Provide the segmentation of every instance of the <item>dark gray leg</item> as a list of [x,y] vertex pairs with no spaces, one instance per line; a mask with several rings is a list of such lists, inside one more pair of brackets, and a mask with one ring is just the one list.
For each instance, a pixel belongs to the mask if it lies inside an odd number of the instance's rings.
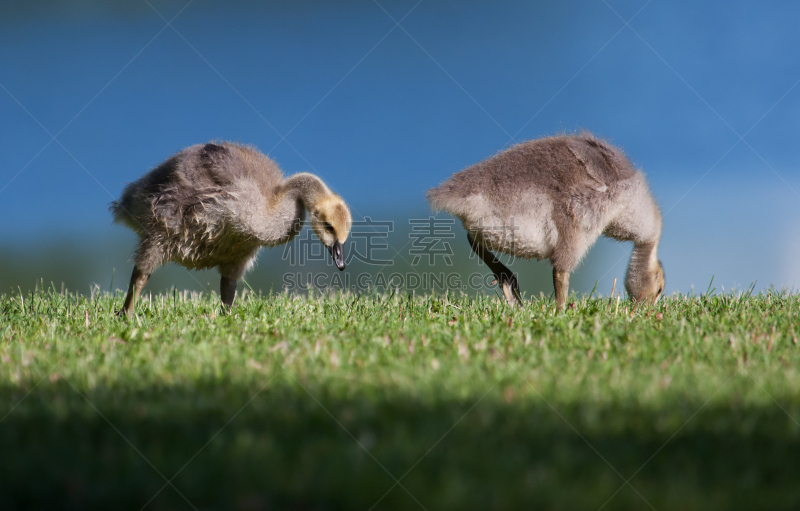
[[237,281],[224,276],[221,277],[220,290],[222,305],[232,308],[235,297],[237,284]]
[[563,310],[565,306],[569,287],[569,272],[561,270],[557,270],[554,266],[553,271],[553,280],[557,305],[559,309]]
[[480,257],[493,273],[497,282],[500,286],[507,303],[514,305],[522,305],[517,279],[511,271],[497,259],[491,251],[485,249],[481,244],[477,243],[471,235],[467,233],[468,240],[473,251]]
[[149,279],[150,274],[145,273],[136,265],[133,270],[125,302],[122,309],[116,313],[120,316],[128,316],[133,314],[135,308],[135,304],[143,288]]

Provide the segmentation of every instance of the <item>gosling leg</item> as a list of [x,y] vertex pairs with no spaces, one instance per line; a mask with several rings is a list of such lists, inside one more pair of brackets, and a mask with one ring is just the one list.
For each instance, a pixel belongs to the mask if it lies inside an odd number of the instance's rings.
[[237,281],[224,276],[221,276],[220,289],[221,298],[223,306],[229,309],[232,308],[236,293]]
[[570,278],[569,271],[559,270],[554,267],[553,270],[553,280],[557,305],[560,310],[564,310],[569,287],[569,276]]
[[495,276],[495,282],[499,284],[507,303],[514,305],[522,305],[517,278],[502,262],[498,260],[492,252],[485,249],[481,244],[477,243],[471,235],[467,233],[468,240],[473,251],[480,257]]
[[149,279],[150,274],[143,272],[138,266],[134,266],[125,302],[122,309],[117,312],[117,316],[129,316],[133,314],[135,308],[135,304],[143,288]]

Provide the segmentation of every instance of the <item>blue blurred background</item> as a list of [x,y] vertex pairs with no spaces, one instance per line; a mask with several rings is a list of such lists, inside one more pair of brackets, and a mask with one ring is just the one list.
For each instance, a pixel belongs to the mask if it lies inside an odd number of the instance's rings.
[[[667,292],[705,291],[713,275],[715,287],[796,288],[800,283],[800,148],[797,125],[800,114],[799,5],[795,2],[730,2],[589,0],[566,2],[410,1],[266,2],[261,1],[86,1],[1,2],[0,16],[0,292],[33,288],[37,282],[80,291],[126,287],[136,236],[112,222],[106,207],[127,184],[183,147],[212,139],[235,140],[255,145],[275,159],[287,173],[315,171],[349,202],[355,216],[396,222],[388,238],[395,270],[429,271],[409,266],[409,219],[430,216],[423,192],[453,173],[518,141],[586,129],[619,145],[646,174],[665,215],[661,254],[667,276]],[[614,278],[623,279],[631,246],[601,239],[572,279],[575,290],[609,292]],[[156,273],[150,289],[217,289],[217,274],[172,267]],[[280,289],[281,276],[289,267],[278,249],[264,252],[247,281],[265,291]],[[547,262],[513,262],[527,294],[552,293]],[[460,226],[451,242],[457,272],[485,271],[472,260]],[[347,271],[380,271],[356,261]],[[309,268],[328,272],[326,263]]]

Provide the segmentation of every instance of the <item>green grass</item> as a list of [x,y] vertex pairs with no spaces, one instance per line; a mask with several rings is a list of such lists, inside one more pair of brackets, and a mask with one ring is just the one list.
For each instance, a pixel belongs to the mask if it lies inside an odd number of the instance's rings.
[[137,317],[126,321],[113,316],[123,297],[100,294],[92,298],[42,291],[23,295],[0,295],[0,508],[5,509],[335,509],[599,509],[781,509],[800,507],[800,348],[797,341],[800,295],[778,293],[667,297],[651,308],[600,298],[577,300],[575,309],[557,314],[550,299],[528,301],[523,309],[512,309],[493,297],[412,297],[396,295],[246,296],[231,315],[220,315],[216,296],[159,295],[140,304]]

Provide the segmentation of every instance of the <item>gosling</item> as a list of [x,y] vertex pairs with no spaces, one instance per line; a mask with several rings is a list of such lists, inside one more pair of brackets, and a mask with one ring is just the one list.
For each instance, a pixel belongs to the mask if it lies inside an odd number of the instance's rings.
[[254,148],[236,143],[222,142],[195,145],[181,151],[125,188],[120,199],[110,205],[114,220],[131,228],[139,235],[140,241],[134,257],[135,264],[121,315],[132,315],[139,294],[154,271],[166,262],[174,262],[191,269],[218,268],[221,275],[220,292],[222,303],[229,308],[233,306],[237,281],[253,266],[259,249],[264,246],[272,247],[289,242],[301,231],[308,211],[312,230],[329,251],[339,271],[345,268],[344,244],[351,228],[351,213],[341,197],[331,191],[319,177],[308,173],[299,173],[285,179],[276,163]]
[[578,135],[558,136],[524,142],[455,174],[439,186],[428,191],[427,198],[434,209],[445,211],[462,220],[471,247],[493,273],[508,303],[521,304],[516,276],[494,256],[492,250],[527,259],[549,259],[553,267],[553,280],[557,306],[563,310],[568,294],[570,274],[600,234],[622,241],[633,241],[634,247],[625,279],[626,290],[631,299],[656,301],[663,291],[665,280],[662,265],[656,255],[662,229],[661,214],[642,173],[633,167],[622,151],[584,131]]

